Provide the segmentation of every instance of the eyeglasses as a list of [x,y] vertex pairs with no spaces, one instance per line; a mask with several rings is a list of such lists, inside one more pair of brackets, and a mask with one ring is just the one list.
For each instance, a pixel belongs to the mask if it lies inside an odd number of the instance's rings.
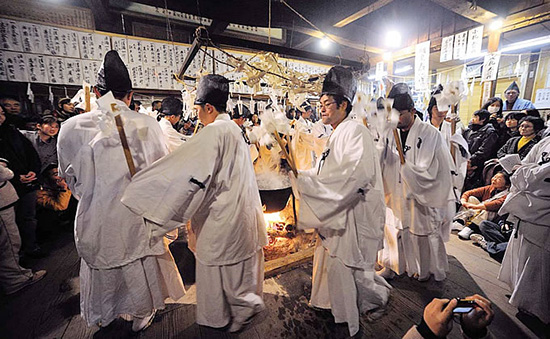
[[520,128],[527,129],[534,128],[532,125],[526,124],[522,124],[518,127]]
[[332,101],[334,102],[331,102],[327,104],[321,104],[320,107],[321,110],[326,109],[333,104],[337,103],[335,102],[337,101]]

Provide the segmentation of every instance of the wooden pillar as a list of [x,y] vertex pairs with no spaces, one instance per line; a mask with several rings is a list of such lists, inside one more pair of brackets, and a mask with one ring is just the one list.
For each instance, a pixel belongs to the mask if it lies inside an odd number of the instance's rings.
[[529,64],[526,84],[525,85],[525,89],[523,97],[524,99],[531,100],[532,98],[534,88],[534,84],[536,77],[536,73],[537,71],[540,53],[540,48],[531,51],[532,53],[529,59]]
[[[499,44],[501,35],[501,29],[493,31],[489,34],[488,47],[488,53],[493,53],[498,51]],[[497,76],[495,81],[491,81],[491,86],[489,98],[495,96],[496,87],[498,79],[498,69],[497,71]],[[480,105],[480,106],[484,104],[486,100],[483,100],[483,95],[482,96],[482,101]],[[482,92],[483,93],[483,89]]]

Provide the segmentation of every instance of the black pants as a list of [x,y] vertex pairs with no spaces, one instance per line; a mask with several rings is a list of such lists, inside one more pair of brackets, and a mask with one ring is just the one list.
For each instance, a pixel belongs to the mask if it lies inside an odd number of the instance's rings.
[[29,253],[39,248],[36,241],[36,226],[37,228],[36,212],[37,198],[36,191],[31,191],[20,196],[20,197],[15,209],[16,213],[16,221],[20,232],[22,243],[22,251]]

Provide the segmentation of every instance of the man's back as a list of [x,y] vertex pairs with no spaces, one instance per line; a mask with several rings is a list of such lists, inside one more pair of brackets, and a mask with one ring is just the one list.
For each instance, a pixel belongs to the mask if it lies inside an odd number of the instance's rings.
[[[96,268],[108,268],[122,265],[145,255],[151,255],[146,232],[142,219],[132,213],[119,202],[124,190],[130,181],[130,176],[123,150],[113,117],[98,110],[80,115],[67,120],[62,126],[59,137],[58,144],[60,175],[65,177],[72,191],[79,199],[77,218],[75,222],[76,232],[76,242],[79,253],[90,266]],[[137,171],[141,170],[166,154],[162,133],[156,121],[150,117],[130,111],[124,103],[117,101],[129,146]]]

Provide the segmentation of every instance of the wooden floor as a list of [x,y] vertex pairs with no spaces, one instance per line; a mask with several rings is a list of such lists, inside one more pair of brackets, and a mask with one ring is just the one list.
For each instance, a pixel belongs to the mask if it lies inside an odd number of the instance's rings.
[[[198,326],[195,322],[194,270],[192,256],[183,244],[177,244],[173,250],[188,291],[183,304],[171,305],[159,312],[150,328],[138,335],[131,334],[131,323],[120,319],[115,321],[107,328],[100,330],[96,327],[88,328],[79,315],[79,259],[70,233],[63,233],[55,240],[45,245],[51,248],[50,257],[29,263],[35,269],[48,269],[48,274],[42,281],[9,298],[0,294],[0,338],[120,338],[131,337],[154,338],[344,338],[348,336],[347,325],[335,324],[330,312],[314,311],[307,306],[311,288],[311,262],[264,281],[264,296],[267,310],[261,313],[246,330],[238,334],[230,334],[224,331]],[[357,337],[364,338],[400,338],[412,326],[420,320],[424,306],[435,297],[460,297],[478,293],[486,296],[493,301],[496,315],[490,328],[495,338],[530,338],[543,337],[550,332],[535,319],[517,315],[517,310],[509,304],[506,296],[509,292],[506,285],[496,280],[500,265],[485,252],[468,241],[461,241],[453,234],[446,248],[449,256],[450,270],[447,281],[439,283],[432,280],[422,283],[407,277],[399,277],[391,281],[393,288],[386,314],[380,319],[371,323],[361,318],[361,330]],[[448,338],[461,338],[460,325],[456,323]]]

